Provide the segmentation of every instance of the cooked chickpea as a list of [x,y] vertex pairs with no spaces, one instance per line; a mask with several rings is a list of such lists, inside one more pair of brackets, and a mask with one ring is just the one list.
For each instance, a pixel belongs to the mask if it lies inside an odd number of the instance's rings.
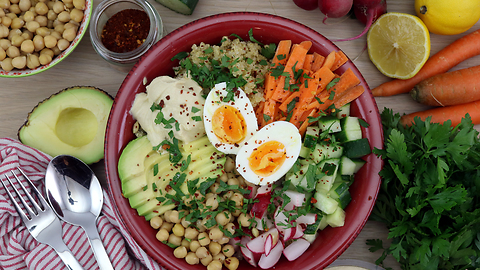
[[238,268],[239,264],[239,260],[235,257],[230,257],[225,259],[224,264],[229,270],[234,270]]
[[3,9],[9,9],[9,8],[11,4],[9,0],[0,0],[0,8]]
[[20,35],[16,35],[11,38],[11,44],[16,47],[20,47],[22,43],[25,39],[25,38]]
[[195,253],[191,252],[190,252],[186,255],[185,260],[186,262],[191,265],[194,265],[199,263],[199,259],[196,255]]
[[198,242],[199,242],[201,246],[205,246],[209,244],[210,243],[210,239],[208,234],[205,232],[201,232],[201,234],[200,232],[198,236],[197,239],[198,237]]
[[238,216],[237,220],[240,225],[244,227],[249,227],[251,223],[251,218],[249,214],[247,213],[242,213]]
[[6,52],[7,56],[11,57],[9,58],[14,58],[20,55],[20,51],[18,47],[14,46],[9,46],[11,47],[7,48]]
[[43,36],[39,35],[37,35],[33,38],[33,42],[35,49],[35,51],[40,51],[44,49],[45,47],[44,39]]
[[230,222],[231,214],[227,211],[223,211],[219,213],[218,213],[215,218],[218,225],[224,226]]
[[188,252],[186,247],[184,246],[180,246],[176,248],[175,248],[173,253],[176,258],[184,258],[186,257]]
[[73,6],[78,9],[80,10],[84,10],[86,5],[86,1],[84,0],[73,0]]
[[43,2],[37,2],[37,4],[35,6],[35,12],[39,15],[43,15],[47,14],[48,10],[49,10],[47,5]]
[[196,252],[196,250],[200,247],[201,247],[200,243],[196,240],[194,240],[190,242],[190,247],[189,247],[192,252]]
[[217,227],[212,228],[209,232],[209,236],[210,240],[215,240],[213,241],[221,239],[224,235],[222,231]]
[[24,29],[24,30],[21,36],[25,39],[28,40],[32,40],[34,35],[33,34],[32,32],[27,29]]
[[239,185],[239,180],[238,182],[237,178],[229,178],[227,182],[228,185]]
[[229,200],[232,196],[234,193],[232,190],[230,190],[226,192],[222,195],[223,200],[224,199],[225,200]]
[[185,230],[184,237],[188,239],[194,240],[198,238],[197,237],[199,233],[197,229],[192,227],[187,227]]
[[259,230],[257,228],[253,227],[251,231],[252,231],[252,235],[255,237],[258,237],[260,234]]
[[222,246],[217,242],[210,242],[209,246],[209,250],[212,255],[214,256],[220,253],[222,249]]
[[150,226],[155,229],[159,229],[163,223],[163,221],[162,217],[158,216],[153,217],[150,221]]
[[39,61],[41,65],[45,65],[49,64],[52,60],[52,57],[50,55],[46,54],[40,54],[39,59]]
[[190,226],[192,224],[191,221],[187,220],[187,218],[185,217],[183,217],[180,222],[181,225],[182,223],[182,226],[186,228]]
[[190,241],[184,238],[183,238],[181,242],[181,246],[183,246],[187,248],[188,249],[190,249]]
[[48,23],[48,21],[47,17],[42,15],[43,16],[37,16],[35,17],[35,21],[37,21],[40,25],[42,27],[47,27]]
[[214,262],[215,260],[221,262],[223,265],[223,263],[225,259],[225,255],[222,253],[220,253],[214,256],[213,257]]
[[180,237],[172,233],[172,234],[169,235],[168,242],[169,243],[176,246],[181,246],[182,238],[183,237]]
[[227,156],[224,167],[225,172],[233,172],[233,171],[235,167],[235,161],[229,156]]
[[14,66],[13,68],[12,62],[12,58],[6,58],[1,61],[0,66],[1,66],[3,70],[8,71],[9,71],[13,70]]
[[45,47],[50,48],[52,48],[56,46],[57,44],[57,38],[56,38],[52,35],[46,35],[44,38]]
[[221,262],[218,260],[212,260],[208,266],[207,265],[207,270],[221,270],[223,267],[222,262]]
[[228,178],[227,174],[225,173],[223,173],[219,178],[221,181],[226,182],[227,182]]
[[216,241],[218,242],[218,243],[222,245],[227,243],[231,240],[229,239],[231,238],[224,236]]
[[201,264],[205,266],[209,265],[212,262],[213,258],[211,254],[209,254],[205,257],[200,259]]
[[59,41],[57,40],[63,39],[62,34],[56,31],[51,31],[50,35],[56,38],[57,42]]
[[210,254],[207,248],[203,246],[201,247],[199,247],[195,252],[196,256],[201,259],[206,257],[206,256],[210,255]]
[[198,229],[199,232],[204,232],[206,231],[206,227],[204,225],[204,221],[199,219],[199,220],[196,221],[196,224],[195,224]]
[[210,191],[213,193],[217,193],[217,190],[220,186],[221,185],[217,182],[213,183],[210,187]]
[[34,20],[35,18],[35,13],[29,10],[25,12],[23,18],[25,22],[29,22]]
[[75,29],[77,28],[65,28],[65,29],[62,35],[63,38],[71,42],[72,41],[75,39],[77,30]]
[[11,38],[17,35],[19,36],[23,33],[22,32],[20,29],[12,29],[9,31],[8,38],[9,40],[13,39]]
[[10,31],[7,26],[3,25],[0,25],[0,38],[4,38],[9,36],[9,33]]
[[11,45],[11,41],[7,39],[0,39],[0,48],[4,49],[2,50],[7,50],[9,46],[10,47]]
[[6,53],[4,49],[0,47],[0,60],[1,62],[4,58],[5,60],[6,54]]
[[216,210],[218,208],[219,204],[218,199],[216,194],[213,196],[208,197],[205,203],[206,207],[207,207],[212,211]]
[[230,257],[234,255],[235,251],[233,246],[229,244],[228,244],[224,246],[223,245],[222,252],[226,257]]
[[84,12],[79,9],[75,8],[72,11],[71,9],[70,16],[71,20],[76,21],[74,22],[80,23],[83,19]]
[[42,27],[37,28],[35,32],[38,35],[44,37],[50,34],[51,30],[50,30],[46,27],[44,26],[40,26]]
[[65,29],[64,25],[63,23],[59,23],[54,26],[54,30],[58,32],[63,34],[63,33]]
[[166,229],[161,229],[157,232],[156,236],[157,240],[162,241],[167,241],[169,237],[170,234],[169,233]]
[[13,29],[21,29],[24,25],[25,23],[23,19],[19,18],[14,18],[11,23],[10,27]]
[[235,192],[230,199],[231,200],[235,202],[237,208],[238,207],[243,206],[243,200],[244,198],[242,194],[237,192]]
[[236,227],[235,224],[230,222],[231,223],[227,223],[224,227],[224,229],[233,235],[234,233],[235,235],[235,231]]
[[20,14],[22,11],[19,6],[19,5],[15,3],[16,4],[11,4],[9,9],[11,13],[16,14]]
[[20,0],[18,5],[19,5],[20,10],[23,11],[28,11],[30,9],[31,5],[31,1],[29,0]]
[[168,230],[166,231],[171,232],[172,229],[174,224],[169,222],[163,222],[163,223],[160,228],[163,229]]
[[27,67],[31,69],[37,68],[40,64],[38,56],[35,54],[28,54],[27,57]]
[[65,7],[62,1],[56,1],[53,6],[52,10],[56,13],[58,14],[62,12],[63,11],[65,11]]
[[169,219],[170,219],[172,223],[180,223],[181,219],[179,217],[179,212],[176,210],[172,210],[170,213]]
[[173,234],[177,235],[175,236],[183,237],[185,233],[185,229],[180,223],[176,223],[173,227],[172,230]]
[[57,18],[60,22],[64,22],[65,23],[69,21],[70,21],[71,17],[70,19],[70,13],[67,11],[63,11],[58,14]]
[[21,45],[21,51],[28,53],[32,53],[33,52],[35,48],[32,40],[24,40]]

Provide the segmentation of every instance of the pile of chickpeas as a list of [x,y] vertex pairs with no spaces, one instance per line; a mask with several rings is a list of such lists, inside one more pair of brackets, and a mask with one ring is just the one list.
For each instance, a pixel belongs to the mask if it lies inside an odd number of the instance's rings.
[[[159,241],[168,243],[171,246],[175,247],[173,253],[176,258],[183,258],[189,264],[193,265],[201,263],[209,270],[220,270],[224,266],[230,270],[237,269],[239,265],[238,252],[239,247],[232,243],[229,238],[224,233],[225,230],[232,234],[236,233],[236,226],[250,227],[252,219],[250,215],[241,211],[244,201],[244,197],[242,193],[230,190],[226,192],[216,192],[220,185],[218,181],[222,181],[230,185],[239,185],[242,189],[247,184],[242,177],[235,173],[235,165],[233,159],[228,156],[225,166],[225,173],[217,179],[217,182],[213,184],[204,196],[197,190],[194,197],[211,211],[218,210],[219,202],[229,200],[234,201],[236,210],[232,212],[226,210],[218,214],[214,217],[208,216],[204,219],[200,219],[194,224],[184,218],[189,213],[188,210],[172,210],[166,211],[163,215],[154,217],[150,220],[150,224],[153,228],[158,230],[156,237]],[[210,218],[215,218],[217,225],[208,228],[204,225]],[[252,233],[258,235],[258,230],[252,227]],[[223,231],[219,228],[219,224],[223,227]]]
[[0,0],[0,65],[3,70],[10,71],[14,69],[23,69],[27,68],[32,69],[49,64],[56,56],[69,47],[70,43],[75,39],[79,26],[83,19],[86,2],[85,0]]

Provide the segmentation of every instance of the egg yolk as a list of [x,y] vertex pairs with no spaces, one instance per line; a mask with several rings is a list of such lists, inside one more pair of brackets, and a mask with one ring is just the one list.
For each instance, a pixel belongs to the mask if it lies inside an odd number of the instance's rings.
[[254,150],[248,159],[249,161],[249,165],[253,172],[258,175],[266,177],[272,174],[278,170],[282,165],[286,159],[286,151],[284,146],[281,142],[275,141],[269,141],[264,143]]
[[231,106],[227,105],[223,105],[215,110],[212,119],[212,129],[215,135],[224,143],[229,143],[233,144],[241,141],[245,138],[246,134],[246,124],[244,119],[241,113],[235,108]]

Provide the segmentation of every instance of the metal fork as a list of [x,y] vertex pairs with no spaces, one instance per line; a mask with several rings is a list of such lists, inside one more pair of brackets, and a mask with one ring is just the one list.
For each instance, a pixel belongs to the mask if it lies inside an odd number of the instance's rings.
[[[6,181],[0,178],[3,186],[28,230],[38,242],[49,245],[54,249],[65,264],[69,270],[79,270],[83,268],[63,241],[61,234],[62,229],[60,221],[41,194],[24,172],[18,167],[16,168],[26,180],[35,194],[41,205],[39,205],[35,199],[27,190],[13,170],[10,171],[11,175],[10,178],[6,173],[4,177]],[[11,180],[16,179],[16,181],[23,191],[23,194],[29,199],[29,204],[24,198]],[[16,196],[8,189],[6,182],[8,181]],[[26,214],[19,203],[18,203],[18,199],[26,210]],[[19,198],[16,200],[15,197]]]

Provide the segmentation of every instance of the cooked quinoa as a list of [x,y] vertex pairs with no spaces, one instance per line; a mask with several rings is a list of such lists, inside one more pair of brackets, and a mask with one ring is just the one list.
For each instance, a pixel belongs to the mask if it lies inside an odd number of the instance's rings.
[[[211,70],[211,59],[221,62],[225,59],[234,64],[229,68],[234,76],[238,77],[242,76],[247,82],[242,88],[249,98],[254,108],[259,102],[263,101],[264,77],[270,66],[271,61],[264,57],[261,53],[262,48],[259,44],[249,41],[243,41],[237,38],[231,39],[225,36],[220,46],[202,43],[193,45],[189,54],[189,58],[191,62],[197,65],[204,65]],[[177,69],[177,76],[185,76],[187,72],[183,69]]]

